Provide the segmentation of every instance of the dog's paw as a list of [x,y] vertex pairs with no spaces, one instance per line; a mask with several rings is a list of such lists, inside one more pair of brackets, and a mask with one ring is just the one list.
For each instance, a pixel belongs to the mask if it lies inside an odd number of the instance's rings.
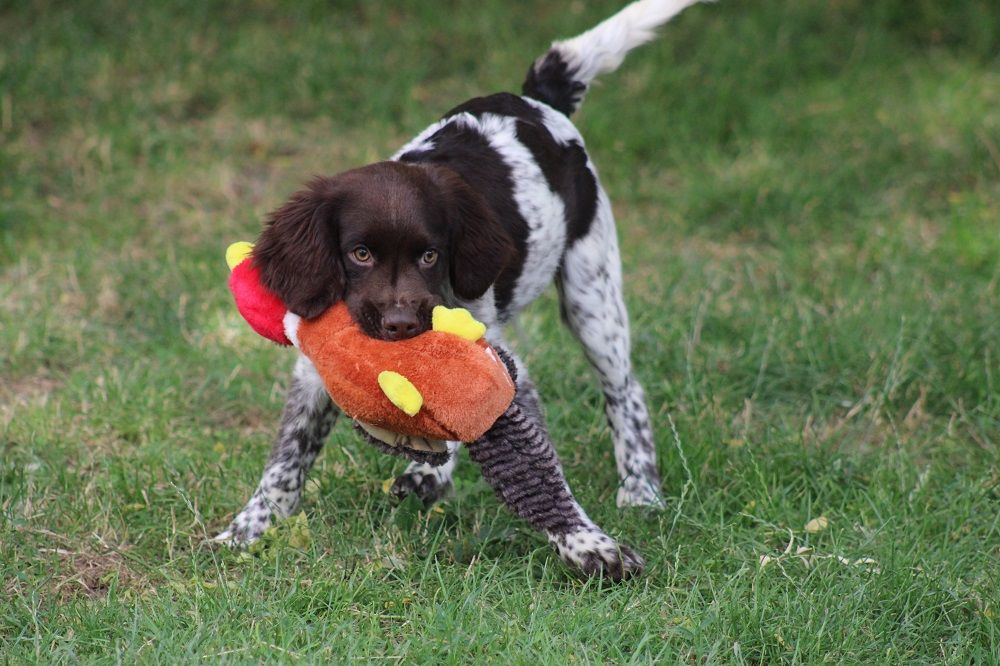
[[621,544],[615,544],[614,549],[599,549],[586,554],[581,569],[586,576],[603,578],[616,582],[627,580],[642,573],[645,566],[644,560],[632,549]]
[[227,528],[212,539],[216,543],[235,548],[246,548],[260,538],[271,524],[272,512],[264,505],[258,505],[252,502],[236,516]]
[[450,475],[440,468],[427,465],[411,465],[405,472],[397,477],[389,490],[398,500],[402,500],[411,495],[415,495],[426,506],[430,506],[450,493],[452,486]]
[[597,577],[616,582],[626,580],[642,573],[645,565],[643,559],[629,547],[620,544],[603,532],[596,530],[581,530],[581,531],[550,538],[562,560],[589,577]]
[[659,483],[644,478],[629,476],[622,483],[617,492],[616,503],[619,508],[632,507],[641,507],[662,508],[666,505],[659,489]]
[[269,521],[262,526],[250,525],[243,526],[237,525],[234,520],[227,529],[215,536],[211,541],[232,548],[241,549],[246,548],[258,540],[264,533],[269,525]]
[[228,528],[211,539],[210,541],[220,545],[232,548],[242,548],[248,546],[250,542],[244,541],[241,534],[231,523]]

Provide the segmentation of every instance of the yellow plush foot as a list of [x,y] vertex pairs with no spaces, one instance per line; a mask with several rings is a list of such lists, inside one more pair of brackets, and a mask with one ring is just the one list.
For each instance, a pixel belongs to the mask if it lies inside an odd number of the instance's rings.
[[422,396],[418,390],[405,376],[393,371],[382,371],[378,376],[377,381],[383,392],[396,407],[411,417],[416,415],[422,406],[423,402]]
[[486,331],[486,326],[473,318],[469,311],[463,308],[448,308],[440,305],[434,307],[432,313],[432,330],[451,333],[470,341],[476,341],[483,337]]

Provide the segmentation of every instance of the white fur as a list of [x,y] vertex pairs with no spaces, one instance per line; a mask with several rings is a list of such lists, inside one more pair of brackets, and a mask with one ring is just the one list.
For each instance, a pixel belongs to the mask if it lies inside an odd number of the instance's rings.
[[298,315],[288,310],[283,318],[283,327],[285,335],[294,347],[299,348],[298,330],[301,319]]
[[[293,369],[293,380],[301,386],[302,396],[304,402],[311,404],[319,402],[326,394],[326,389],[322,379],[311,360],[303,354],[299,353]],[[304,412],[288,424],[292,428],[298,429],[307,427],[310,423],[312,417],[309,412]]]
[[666,23],[684,9],[702,0],[640,0],[627,6],[623,10],[589,30],[572,39],[554,42],[552,47],[562,55],[575,79],[588,86],[599,75],[611,72],[618,68],[628,52],[656,37],[655,29]]
[[575,142],[585,148],[585,142],[580,132],[567,116],[544,103],[529,97],[521,97],[524,101],[537,109],[542,114],[545,127],[556,141],[564,146]]
[[528,225],[527,254],[514,290],[510,310],[516,312],[538,297],[551,283],[559,264],[566,239],[565,205],[560,197],[552,191],[531,151],[516,138],[515,118],[483,114],[479,129],[511,170],[514,197],[520,213]]
[[456,120],[458,116],[453,116],[439,121],[429,126],[419,134],[392,155],[390,159],[394,161],[407,152],[429,150],[433,145],[429,139],[444,126]]

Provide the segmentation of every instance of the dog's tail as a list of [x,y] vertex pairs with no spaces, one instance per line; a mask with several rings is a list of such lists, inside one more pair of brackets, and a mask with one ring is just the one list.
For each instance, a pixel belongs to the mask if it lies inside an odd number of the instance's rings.
[[548,51],[533,63],[522,86],[522,91],[525,96],[541,101],[569,116],[579,107],[590,84],[597,76],[617,69],[629,51],[653,39],[656,28],[666,23],[685,8],[702,0],[640,0],[630,4],[618,13],[580,35],[568,40],[554,42]]

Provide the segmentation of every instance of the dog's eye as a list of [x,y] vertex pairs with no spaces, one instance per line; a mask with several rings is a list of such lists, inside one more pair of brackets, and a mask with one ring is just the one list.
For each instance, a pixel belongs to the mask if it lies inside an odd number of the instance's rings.
[[420,263],[425,266],[431,266],[435,264],[437,260],[438,256],[437,250],[432,249],[428,249],[421,255]]
[[362,245],[360,245],[352,250],[350,254],[353,260],[360,264],[367,264],[371,262],[373,258],[369,249]]

